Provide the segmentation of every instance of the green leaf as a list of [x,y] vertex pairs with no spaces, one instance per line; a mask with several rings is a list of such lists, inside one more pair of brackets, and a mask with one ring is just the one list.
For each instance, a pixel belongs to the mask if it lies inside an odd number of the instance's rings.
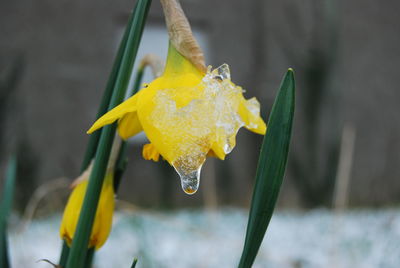
[[[97,119],[106,113],[111,100],[112,94],[115,84],[117,75],[120,68],[122,57],[125,50],[127,41],[132,24],[133,20],[133,14],[129,18],[128,23],[118,49],[111,72],[109,76],[105,90],[103,94],[96,118]],[[94,158],[98,144],[100,138],[101,130],[96,131],[96,132],[89,136],[89,140],[81,167],[81,173],[85,171],[89,165],[92,159]],[[68,258],[70,249],[64,240],[63,242],[62,249],[60,256],[59,265],[63,267],[65,266]]]
[[[122,39],[110,74],[107,83],[105,90],[103,94],[96,118],[97,119],[106,113],[108,109],[112,95],[116,81],[117,75],[120,69],[122,58],[124,54],[129,33],[132,26],[133,20],[133,13],[129,18],[128,23],[126,28]],[[89,140],[84,157],[81,168],[82,173],[89,165],[91,161],[95,155],[98,144],[99,138],[100,140],[101,129],[89,136]]]
[[7,245],[7,221],[12,207],[14,192],[16,179],[17,165],[17,161],[14,155],[10,160],[7,167],[5,183],[0,208],[0,264],[0,268],[6,268],[10,266],[9,261]]
[[60,255],[59,266],[64,267],[65,267],[66,264],[68,259],[70,249],[68,245],[65,240],[63,240],[61,253]]
[[[90,176],[89,181],[77,227],[72,244],[66,268],[84,268],[88,244],[103,182],[107,166],[116,129],[116,123],[103,127],[101,133],[99,143],[96,153],[93,169]],[[113,108],[122,102],[129,82],[144,26],[151,2],[151,0],[138,0],[133,13],[133,18],[126,44],[121,60],[121,64],[117,73],[112,96],[108,109],[109,110]]]
[[268,121],[267,132],[264,138],[258,163],[256,178],[252,200],[249,216],[245,242],[240,261],[239,268],[244,268],[251,267],[254,261],[263,239],[273,213],[284,175],[288,154],[291,135],[294,112],[295,100],[295,86],[293,70],[289,69],[282,82]]
[[[122,141],[119,152],[117,160],[115,167],[114,178],[114,187],[116,193],[118,191],[122,176],[126,168],[128,162],[127,157],[127,143],[126,141]],[[139,68],[136,73],[134,83],[133,89],[131,93],[132,96],[136,94],[139,90],[141,85],[144,72],[144,68]]]
[[94,248],[89,248],[91,249],[88,249],[86,256],[85,263],[84,267],[92,267],[92,264],[94,256],[95,250]]
[[131,268],[135,268],[138,261],[138,260],[136,257],[133,261],[132,266],[131,264]]

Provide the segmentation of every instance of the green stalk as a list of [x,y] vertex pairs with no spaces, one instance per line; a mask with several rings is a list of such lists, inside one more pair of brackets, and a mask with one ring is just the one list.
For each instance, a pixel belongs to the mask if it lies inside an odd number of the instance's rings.
[[[96,118],[97,119],[107,112],[110,102],[118,73],[120,69],[121,62],[125,49],[130,30],[132,26],[133,18],[133,13],[129,18],[129,20],[122,39],[109,77],[107,83],[105,90],[103,94]],[[99,139],[100,139],[101,129],[89,136],[89,141],[87,147],[82,164],[81,169],[81,173],[86,170],[89,165],[95,154]]]
[[126,168],[128,162],[127,157],[127,142],[122,140],[119,153],[115,167],[114,174],[114,189],[115,193],[117,193],[119,188],[122,177],[123,174]]
[[[132,24],[133,18],[133,14],[129,18],[128,23],[116,55],[110,75],[108,79],[106,87],[104,92],[102,98],[98,111],[96,118],[97,119],[107,112],[108,107],[111,99],[118,71],[119,71],[123,54],[124,53],[127,41]],[[88,143],[80,171],[81,173],[85,171],[89,165],[95,154],[99,139],[100,138],[101,130],[100,130],[90,135]],[[65,266],[68,258],[70,249],[66,242],[63,241],[62,249],[59,264],[62,268]]]
[[95,250],[92,246],[92,248],[88,249],[85,261],[85,263],[84,267],[91,267],[94,257],[95,251]]
[[12,156],[8,164],[6,173],[5,182],[0,208],[0,268],[6,268],[10,267],[8,252],[7,241],[7,221],[12,207],[15,185],[17,169],[17,160],[15,156]]
[[63,240],[62,249],[60,257],[59,264],[61,267],[65,267],[66,263],[67,262],[70,250],[69,246],[68,245],[65,240]]
[[267,132],[264,138],[259,158],[254,189],[247,228],[245,242],[240,261],[239,268],[251,268],[263,239],[273,213],[284,175],[290,143],[295,102],[295,85],[293,71],[289,69],[282,82],[277,96],[273,105],[271,114],[269,118]]
[[[117,160],[115,168],[114,177],[114,189],[117,194],[118,190],[121,180],[123,174],[126,168],[127,162],[127,143],[126,141],[122,141],[119,154]],[[141,85],[144,72],[144,67],[142,67],[137,70],[135,78],[134,83],[133,89],[131,93],[132,96],[136,94],[139,90]]]
[[[89,179],[88,187],[86,192],[77,227],[72,244],[71,249],[67,263],[67,268],[84,268],[88,245],[93,223],[96,212],[100,194],[114,137],[116,128],[116,123],[103,128],[100,138],[92,172]],[[132,26],[130,30],[125,49],[121,61],[121,65],[117,74],[116,80],[109,108],[109,110],[121,103],[124,97],[128,84],[137,52],[151,0],[139,0],[136,5],[133,14],[133,19]]]
[[1,259],[0,260],[0,267],[3,268],[9,268],[10,266],[8,252],[8,245],[6,231],[5,229],[4,232],[1,233],[1,235],[0,239],[1,239],[0,243],[1,243],[0,247],[2,247],[1,251],[2,249],[3,254],[0,254]]
[[133,264],[132,262],[131,268],[135,268],[138,261],[136,258],[133,260]]

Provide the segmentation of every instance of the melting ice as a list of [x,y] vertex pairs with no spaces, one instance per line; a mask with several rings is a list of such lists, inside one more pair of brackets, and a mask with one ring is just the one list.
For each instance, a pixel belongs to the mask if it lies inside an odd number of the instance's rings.
[[211,147],[216,141],[226,155],[235,147],[235,137],[239,129],[245,125],[238,112],[241,104],[245,106],[253,114],[259,114],[259,104],[255,98],[247,101],[242,96],[243,89],[230,81],[230,73],[228,64],[224,64],[213,71],[209,66],[207,73],[200,84],[194,87],[167,88],[157,92],[154,99],[155,107],[149,119],[160,132],[165,146],[168,150],[166,159],[172,159],[172,164],[181,178],[182,189],[188,194],[194,194],[199,187],[200,173],[201,168]]

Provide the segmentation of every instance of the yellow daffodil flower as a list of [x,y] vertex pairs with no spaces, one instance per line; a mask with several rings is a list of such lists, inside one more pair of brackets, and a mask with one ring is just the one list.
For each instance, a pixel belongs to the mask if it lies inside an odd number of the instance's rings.
[[[105,243],[111,230],[113,212],[114,210],[114,199],[113,176],[113,172],[107,172],[102,188],[94,222],[88,246],[89,248],[94,247],[98,249]],[[90,174],[90,168],[86,171],[75,181],[77,182],[70,196],[65,209],[60,229],[60,235],[67,243],[70,247],[75,232],[88,183],[88,179]]]
[[124,140],[144,130],[150,142],[143,147],[143,155],[145,159],[158,161],[160,155],[174,167],[181,177],[182,181],[182,187],[186,193],[191,194],[197,190],[200,169],[207,156],[214,156],[222,160],[235,147],[235,137],[240,127],[244,127],[258,134],[266,134],[266,125],[260,115],[260,107],[258,101],[254,98],[247,100],[243,97],[243,89],[230,81],[229,67],[225,64],[212,71],[210,66],[206,72],[200,70],[177,51],[174,46],[170,43],[167,61],[163,75],[153,81],[136,94],[98,119],[89,130],[89,134],[104,126],[118,120],[118,133]]

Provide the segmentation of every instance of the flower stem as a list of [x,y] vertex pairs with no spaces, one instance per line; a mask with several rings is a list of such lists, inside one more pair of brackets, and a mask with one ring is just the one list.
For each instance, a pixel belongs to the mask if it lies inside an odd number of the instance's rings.
[[[92,172],[90,176],[78,223],[72,244],[66,267],[69,268],[82,268],[86,266],[85,262],[88,250],[89,240],[96,212],[101,190],[107,166],[116,129],[116,122],[114,124],[104,127],[101,133],[98,147],[97,148]],[[139,0],[136,5],[133,14],[133,19],[126,45],[116,77],[111,100],[108,109],[110,110],[122,102],[127,88],[143,30],[145,22],[151,2],[151,0]]]

